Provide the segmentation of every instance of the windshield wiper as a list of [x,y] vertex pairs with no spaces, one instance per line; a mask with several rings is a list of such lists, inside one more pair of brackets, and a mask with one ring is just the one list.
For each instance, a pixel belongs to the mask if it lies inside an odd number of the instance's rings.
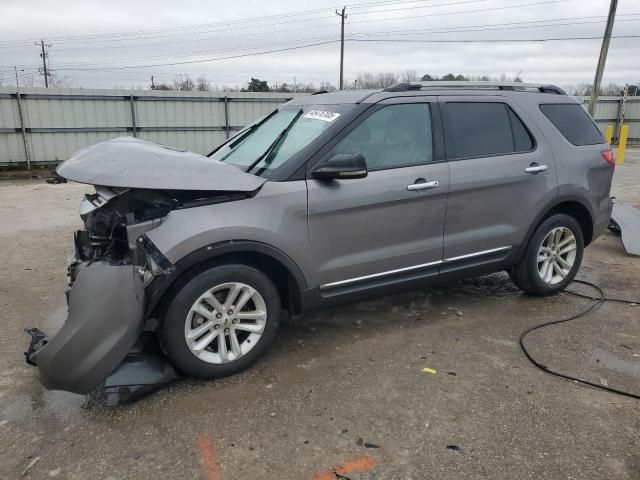
[[257,123],[256,123],[244,131],[233,137],[227,142],[221,144],[208,154],[205,156],[210,157],[224,146],[228,144],[230,149],[232,149],[236,147],[238,143],[239,143],[251,133],[277,113],[279,112],[278,108],[270,113]]
[[[269,146],[254,162],[249,165],[245,171],[247,173],[251,172],[260,162],[268,158],[271,153],[277,146],[280,142],[286,135],[304,111],[301,108],[287,125],[278,135],[275,139]],[[266,164],[271,163],[267,160]]]

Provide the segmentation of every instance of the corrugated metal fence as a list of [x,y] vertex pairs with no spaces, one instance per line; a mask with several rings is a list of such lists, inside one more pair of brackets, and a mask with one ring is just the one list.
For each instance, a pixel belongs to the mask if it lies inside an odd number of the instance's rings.
[[[608,125],[612,125],[614,128],[612,143],[616,144],[618,139],[620,125],[623,123],[629,126],[628,140],[628,144],[640,144],[640,96],[634,96],[627,97],[626,101],[621,97],[601,96],[598,99],[594,113],[594,117],[599,127],[603,133]],[[586,109],[588,105],[589,97],[581,97],[583,101],[583,107]]]
[[[205,154],[221,143],[236,130],[271,111],[295,95],[276,93],[231,93],[123,90],[44,89],[40,88],[21,89],[19,94],[12,87],[1,87],[0,92],[0,166],[26,166],[28,162],[34,166],[60,162],[68,158],[78,149],[118,136],[127,135]],[[640,97],[628,97],[625,106],[620,97],[601,97],[596,107],[595,118],[602,131],[608,125],[614,125],[614,140],[624,113],[624,122],[630,126],[629,143],[640,143]]]
[[0,89],[0,166],[57,163],[68,158],[76,151],[87,146],[119,136],[127,135],[204,154],[209,152],[240,128],[271,111],[292,98],[295,94],[235,92],[224,93],[127,90],[45,89],[41,88],[15,89],[4,87]]

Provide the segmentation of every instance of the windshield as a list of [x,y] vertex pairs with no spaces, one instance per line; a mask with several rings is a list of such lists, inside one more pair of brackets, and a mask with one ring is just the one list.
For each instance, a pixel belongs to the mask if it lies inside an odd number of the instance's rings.
[[306,105],[286,107],[274,112],[257,122],[216,151],[211,158],[235,165],[243,170],[260,175],[266,174],[282,165],[314,140],[346,111],[354,105]]

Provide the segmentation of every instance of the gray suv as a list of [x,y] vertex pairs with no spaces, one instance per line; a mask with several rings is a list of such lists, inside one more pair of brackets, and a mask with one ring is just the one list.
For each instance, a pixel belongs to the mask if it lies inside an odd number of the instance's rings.
[[[579,269],[584,249],[608,225],[612,204],[609,194],[615,164],[608,144],[578,101],[552,85],[430,82],[397,85],[383,90],[322,93],[294,99],[238,133],[206,157],[131,138],[119,138],[87,148],[59,166],[58,174],[70,180],[95,185],[95,194],[87,195],[79,209],[86,228],[75,233],[75,257],[69,267],[68,320],[52,339],[35,328],[26,360],[38,366],[45,387],[87,394],[106,378],[108,386],[150,384],[168,368],[199,378],[215,378],[239,372],[254,363],[273,342],[284,311],[293,316],[315,309],[506,269],[519,287],[533,295],[552,295],[569,285]],[[160,346],[155,355],[135,364],[145,351],[140,339],[156,337]]]

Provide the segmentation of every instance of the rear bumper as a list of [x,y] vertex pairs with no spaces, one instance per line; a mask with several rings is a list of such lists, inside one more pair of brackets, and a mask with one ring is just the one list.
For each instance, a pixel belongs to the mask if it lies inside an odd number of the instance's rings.
[[37,365],[42,383],[48,390],[62,390],[82,394],[90,392],[118,367],[141,334],[143,326],[144,288],[142,276],[130,265],[112,265],[102,262],[95,262],[81,269],[69,293],[68,317],[61,329],[51,338],[27,354],[27,361]]

